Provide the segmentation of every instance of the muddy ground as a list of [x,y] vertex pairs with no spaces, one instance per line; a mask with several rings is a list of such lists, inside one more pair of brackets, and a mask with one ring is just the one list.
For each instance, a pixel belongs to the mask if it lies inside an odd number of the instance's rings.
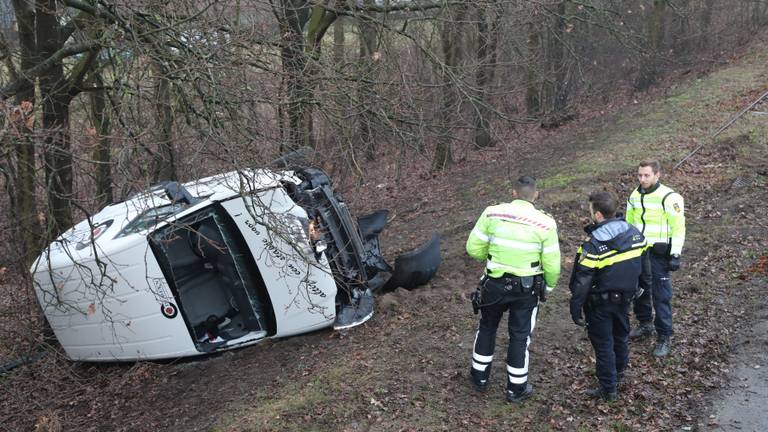
[[[452,430],[645,430],[766,430],[762,410],[747,409],[756,415],[746,419],[740,407],[765,407],[765,329],[766,260],[768,256],[768,227],[765,218],[768,195],[768,123],[757,116],[749,116],[712,142],[705,141],[714,128],[765,90],[768,48],[757,46],[729,65],[704,77],[670,85],[665,96],[633,104],[588,121],[579,121],[538,143],[520,143],[536,151],[506,146],[488,150],[443,175],[426,176],[405,186],[376,181],[345,193],[359,213],[384,205],[394,212],[382,242],[390,256],[440,231],[444,264],[431,284],[413,292],[398,290],[379,299],[375,318],[362,326],[345,332],[320,331],[200,359],[103,365],[71,363],[52,351],[35,363],[0,376],[0,429],[110,431],[179,430],[415,431]],[[649,356],[653,341],[632,342],[629,374],[618,401],[609,405],[585,398],[582,391],[594,384],[592,350],[582,330],[571,323],[567,310],[567,279],[586,214],[585,196],[591,189],[607,188],[625,197],[634,185],[634,166],[642,156],[659,156],[668,167],[704,141],[704,149],[663,180],[685,196],[688,232],[682,270],[673,275],[675,318],[674,352],[663,361]],[[531,381],[536,388],[535,397],[518,407],[504,403],[504,368],[495,363],[490,390],[485,394],[474,393],[467,380],[472,342],[477,323],[466,298],[483,268],[467,257],[462,247],[475,219],[486,205],[509,199],[509,180],[524,172],[537,176],[545,190],[539,206],[552,214],[559,223],[564,270],[559,286],[541,310],[531,347]],[[498,352],[506,347],[506,330],[499,330]]]

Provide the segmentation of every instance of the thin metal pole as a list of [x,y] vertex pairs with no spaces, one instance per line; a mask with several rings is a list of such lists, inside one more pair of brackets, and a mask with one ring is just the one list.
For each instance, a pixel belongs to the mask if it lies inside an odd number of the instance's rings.
[[768,96],[768,91],[761,96],[746,107],[719,128],[713,135],[703,142],[692,151],[672,168],[672,172],[680,166],[697,152],[706,144],[707,144],[708,140],[712,140],[728,128],[737,120],[756,105]]

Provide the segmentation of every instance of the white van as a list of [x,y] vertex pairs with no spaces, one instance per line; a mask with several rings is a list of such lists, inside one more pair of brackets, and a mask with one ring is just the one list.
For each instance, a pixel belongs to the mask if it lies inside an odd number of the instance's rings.
[[400,286],[410,288],[428,282],[439,266],[439,238],[435,236],[416,251],[397,257],[395,271],[382,259],[377,236],[386,223],[387,211],[376,212],[355,222],[324,172],[310,167],[288,171],[252,170],[231,172],[183,184],[167,182],[128,200],[105,208],[61,235],[40,255],[31,268],[38,298],[50,325],[71,360],[100,361],[123,361],[191,356],[252,344],[267,338],[288,336],[332,326],[338,329],[359,325],[370,318],[374,309],[373,294]]

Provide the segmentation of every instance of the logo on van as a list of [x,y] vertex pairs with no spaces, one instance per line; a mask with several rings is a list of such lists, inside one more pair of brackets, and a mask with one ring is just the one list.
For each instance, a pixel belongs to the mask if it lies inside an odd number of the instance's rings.
[[178,310],[176,306],[172,303],[162,303],[161,306],[161,312],[166,318],[171,319],[175,318],[178,314]]

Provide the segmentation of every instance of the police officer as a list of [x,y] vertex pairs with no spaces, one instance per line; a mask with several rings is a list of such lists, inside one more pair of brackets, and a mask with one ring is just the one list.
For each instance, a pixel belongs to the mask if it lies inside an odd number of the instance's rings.
[[529,352],[530,337],[535,325],[539,301],[546,301],[546,294],[556,286],[560,271],[560,254],[556,222],[552,217],[536,209],[533,204],[538,197],[535,181],[531,176],[521,176],[513,186],[513,202],[488,207],[484,210],[467,240],[466,249],[471,257],[486,262],[485,274],[482,278],[479,303],[481,318],[474,344],[471,367],[471,379],[477,390],[485,390],[488,384],[495,345],[497,327],[505,311],[509,311],[508,321],[509,343],[507,354],[507,389],[506,398],[508,402],[519,402],[529,397],[533,392],[533,388],[528,382]]
[[[626,221],[642,232],[650,246],[650,255],[653,277],[652,289],[647,291],[635,302],[634,311],[639,323],[638,327],[632,330],[630,337],[637,338],[651,335],[656,328],[657,340],[653,355],[659,357],[666,356],[671,350],[672,322],[672,310],[671,306],[672,286],[669,272],[678,270],[680,266],[680,258],[685,238],[684,202],[682,196],[659,182],[662,172],[660,163],[656,160],[641,161],[638,168],[639,187],[631,193],[627,203]],[[656,317],[652,325],[654,310]]]
[[[596,373],[601,387],[586,391],[589,395],[611,401],[616,400],[618,384],[622,381],[625,368],[629,360],[628,335],[630,330],[629,315],[630,304],[640,288],[646,289],[651,287],[651,271],[644,237],[637,229],[615,215],[617,208],[617,200],[610,192],[593,192],[589,197],[590,214],[594,223],[584,228],[590,237],[578,249],[569,286],[571,292],[570,311],[574,323],[581,326],[586,325],[589,338],[595,351]],[[582,309],[586,317],[586,323],[582,315]]]

